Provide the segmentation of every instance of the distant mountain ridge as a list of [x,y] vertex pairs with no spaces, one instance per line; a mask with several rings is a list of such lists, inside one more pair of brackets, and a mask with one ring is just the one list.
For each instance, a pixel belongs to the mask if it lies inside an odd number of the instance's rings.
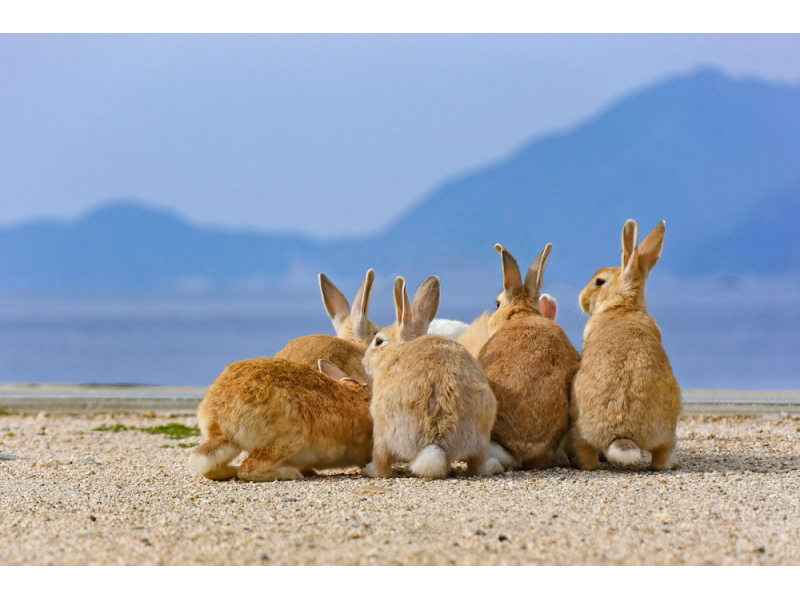
[[198,227],[170,212],[131,202],[104,205],[75,223],[37,222],[0,229],[0,290],[111,289],[172,289],[177,287],[248,288],[279,285],[324,271],[332,276],[359,278],[369,266],[388,277],[401,273],[417,278],[430,274],[451,275],[461,288],[474,278],[499,274],[499,261],[491,246],[499,240],[523,263],[529,263],[548,241],[554,244],[547,280],[582,286],[598,267],[619,262],[621,224],[629,217],[638,219],[644,235],[661,219],[667,219],[667,239],[660,269],[678,275],[800,273],[797,227],[800,223],[800,87],[747,79],[732,79],[717,71],[704,69],[674,78],[629,95],[590,120],[570,130],[536,139],[503,161],[441,185],[382,232],[367,238],[322,242],[300,236],[218,230]]

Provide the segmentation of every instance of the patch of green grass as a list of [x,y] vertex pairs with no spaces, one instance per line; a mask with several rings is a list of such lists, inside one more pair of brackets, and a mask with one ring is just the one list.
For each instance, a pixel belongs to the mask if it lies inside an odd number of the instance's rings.
[[11,413],[5,410],[0,410],[0,416],[7,416],[11,415]]
[[[150,434],[157,435],[162,435],[169,439],[178,440],[201,435],[199,428],[195,427],[191,427],[177,423],[174,423],[166,425],[140,428],[133,426],[128,427],[122,424],[106,425],[93,429],[93,431],[109,432],[116,433],[124,431],[139,431]],[[187,446],[177,445],[186,448],[196,445],[192,444]]]
[[117,424],[113,425],[105,425],[94,429],[91,431],[109,432],[116,433],[133,429],[136,428],[130,428],[122,424]]
[[200,432],[199,428],[186,426],[178,423],[174,423],[163,426],[157,426],[145,428],[137,428],[141,431],[150,434],[161,434],[167,438],[175,440],[198,436],[200,436]]
[[190,448],[197,446],[197,443],[179,443],[176,445],[170,445],[166,444],[161,446],[160,448],[181,448],[185,449]]

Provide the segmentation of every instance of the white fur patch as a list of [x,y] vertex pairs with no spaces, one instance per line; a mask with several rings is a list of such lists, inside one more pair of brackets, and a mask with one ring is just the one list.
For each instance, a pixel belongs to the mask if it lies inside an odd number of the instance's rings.
[[227,464],[241,453],[241,450],[232,446],[228,445],[219,448],[211,454],[200,454],[196,452],[191,453],[188,460],[188,465],[189,469],[201,475],[211,472],[219,466]]
[[617,444],[618,441],[614,441],[609,446],[606,452],[606,456],[609,461],[619,464],[626,465],[637,463],[641,458],[641,451],[637,446],[635,449],[621,450]]
[[489,447],[488,454],[490,458],[496,459],[502,467],[507,469],[516,466],[516,459],[511,455],[501,446],[493,442],[488,445]]
[[418,455],[410,465],[410,469],[415,475],[427,478],[445,478],[449,473],[450,465],[447,461],[446,455],[440,447],[433,445],[427,445]]
[[485,476],[501,474],[505,472],[504,468],[498,460],[492,457],[487,459],[481,472],[481,475]]
[[378,478],[378,473],[374,462],[369,462],[365,467],[361,469],[361,474],[368,477],[374,478]]
[[452,340],[456,340],[469,328],[469,324],[461,321],[437,318],[432,321],[428,328],[428,334],[443,336]]

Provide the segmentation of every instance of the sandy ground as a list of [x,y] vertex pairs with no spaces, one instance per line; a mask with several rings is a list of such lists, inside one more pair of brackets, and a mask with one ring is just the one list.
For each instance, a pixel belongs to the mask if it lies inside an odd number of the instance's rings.
[[190,473],[184,466],[193,438],[174,440],[136,430],[94,432],[95,428],[120,424],[140,428],[179,423],[194,427],[194,417],[152,418],[127,415],[40,416],[0,416],[0,564],[258,564],[800,564],[800,419],[793,417],[684,418],[680,423],[678,456],[683,468],[671,473],[648,473],[643,466],[623,471],[582,472],[568,469],[510,473],[488,479],[453,478],[441,481],[426,481],[405,477],[383,480],[362,479],[355,471],[329,473],[297,482],[252,483],[207,481]]

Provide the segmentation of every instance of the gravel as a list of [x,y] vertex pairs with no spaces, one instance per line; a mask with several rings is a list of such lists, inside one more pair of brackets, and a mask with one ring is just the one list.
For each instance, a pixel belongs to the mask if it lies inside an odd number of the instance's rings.
[[626,470],[515,472],[478,480],[460,475],[446,480],[428,481],[403,476],[387,480],[362,479],[355,470],[332,472],[295,482],[252,483],[207,481],[190,473],[184,464],[195,438],[172,440],[136,429],[117,432],[92,430],[117,425],[139,428],[173,424],[197,425],[192,416],[146,418],[134,415],[39,416],[0,416],[0,453],[20,458],[0,461],[0,563],[41,565],[114,564],[260,564],[800,564],[800,418],[786,416],[683,418],[679,425],[678,457],[683,468],[675,472],[649,473],[643,465]]

